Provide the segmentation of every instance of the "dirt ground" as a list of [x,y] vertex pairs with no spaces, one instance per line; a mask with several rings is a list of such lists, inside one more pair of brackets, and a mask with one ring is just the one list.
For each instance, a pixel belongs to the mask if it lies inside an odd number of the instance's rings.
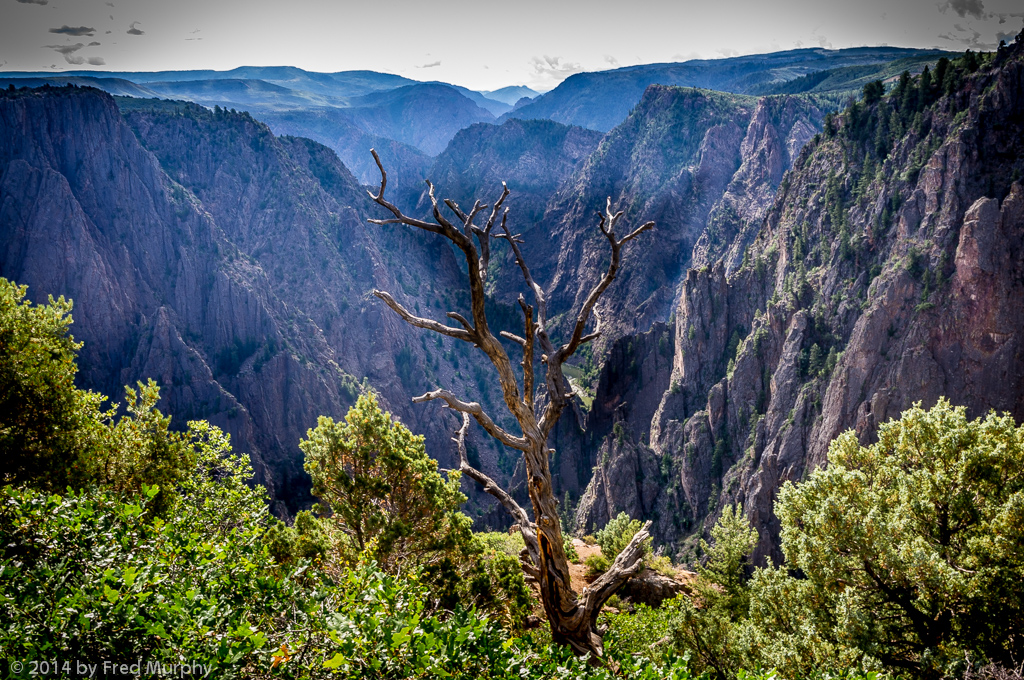
[[569,563],[571,586],[575,593],[580,594],[584,588],[588,584],[585,578],[587,568],[584,563],[587,558],[593,555],[601,554],[601,548],[597,545],[589,545],[577,538],[573,538],[573,544],[579,556],[580,560],[579,564]]
[[[577,538],[573,538],[573,544],[580,558],[579,564],[569,563],[572,590],[579,595],[588,584],[586,577],[587,568],[584,564],[587,558],[593,555],[602,553],[599,545],[589,545]],[[697,576],[695,573],[682,569],[676,569],[675,579],[687,583]]]

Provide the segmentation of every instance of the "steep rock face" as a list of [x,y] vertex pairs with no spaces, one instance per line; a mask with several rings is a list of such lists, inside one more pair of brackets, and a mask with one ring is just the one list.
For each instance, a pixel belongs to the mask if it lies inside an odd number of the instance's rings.
[[109,97],[96,91],[66,88],[6,93],[0,101],[0,255],[0,275],[28,284],[34,300],[61,294],[76,300],[74,335],[84,341],[82,383],[117,398],[126,382],[153,376],[162,382],[162,406],[181,426],[188,417],[207,418],[231,432],[237,449],[251,453],[259,475],[285,515],[309,500],[298,442],[320,414],[342,417],[365,379],[413,430],[427,435],[432,454],[451,465],[453,418],[434,405],[412,407],[408,396],[438,382],[460,389],[476,381],[469,358],[460,372],[445,357],[455,357],[451,343],[426,343],[368,294],[374,288],[390,290],[408,307],[454,303],[460,293],[458,271],[449,251],[415,234],[366,226],[369,199],[331,151],[309,140],[276,137],[246,114],[214,113],[195,107],[169,104],[127,112],[127,124]]
[[[510,210],[509,226],[528,234],[542,218],[547,202],[560,186],[596,148],[603,135],[593,131],[543,120],[523,121],[513,119],[499,126],[483,123],[473,125],[459,132],[444,151],[435,160],[427,174],[438,190],[462,205],[471,206],[476,198],[489,203],[500,197],[502,182],[506,183],[511,193],[505,204]],[[416,196],[419,210],[429,209],[429,199],[423,187],[417,187]]]
[[633,242],[625,251],[620,278],[597,307],[604,320],[605,337],[609,340],[649,327],[654,321],[668,317],[692,255],[710,252],[760,220],[795,152],[820,128],[821,112],[804,101],[788,97],[761,99],[681,88],[652,86],[625,122],[610,133],[576,176],[565,184],[550,204],[543,220],[553,225],[558,250],[542,261],[554,274],[548,286],[558,310],[579,306],[600,275],[607,258],[607,245],[592,217],[610,195],[624,213],[624,224],[636,226],[651,219],[656,223],[655,232]]
[[[780,560],[777,519],[771,509],[779,487],[826,463],[829,442],[842,431],[854,427],[863,442],[872,442],[878,425],[919,400],[929,407],[941,395],[966,406],[972,418],[994,408],[1024,420],[1024,355],[1020,322],[1024,309],[1024,190],[1016,179],[1024,174],[1024,49],[1019,42],[975,75],[958,66],[962,86],[950,95],[892,96],[870,106],[856,105],[800,154],[754,240],[745,247],[743,229],[711,266],[688,272],[676,314],[675,349],[671,383],[649,425],[653,456],[670,462],[665,490],[685,497],[685,530],[647,510],[637,516],[654,518],[657,534],[674,543],[683,559],[693,559],[692,541],[708,529],[726,503],[740,503],[762,536],[755,558]],[[634,502],[629,494],[611,499],[609,514]],[[938,99],[915,114],[914,101]],[[610,471],[620,464],[613,454],[604,467]]]
[[[676,496],[661,492],[667,480],[662,467],[663,462],[648,445],[647,430],[671,377],[673,352],[671,331],[665,324],[657,323],[646,333],[621,338],[613,345],[600,378],[593,403],[586,419],[585,450],[592,451],[593,476],[576,509],[577,527],[582,531],[592,531],[603,526],[621,510],[635,517],[661,516],[682,519]],[[655,534],[660,543],[664,537]]]
[[[157,372],[169,388],[164,398],[175,401],[190,391],[189,403],[202,403],[204,414],[239,438],[253,428],[246,411],[214,381],[204,357],[191,349],[178,333],[176,308],[186,308],[190,300],[205,304],[215,286],[235,290],[239,306],[260,306],[237,281],[242,268],[228,261],[235,254],[210,218],[200,212],[184,193],[167,180],[154,158],[140,147],[109,99],[86,91],[54,90],[0,98],[0,120],[5,133],[0,138],[0,252],[4,253],[0,270],[5,277],[30,285],[30,295],[39,302],[49,294],[70,296],[76,301],[74,335],[84,342],[80,375],[84,384],[107,394],[120,395],[124,383]],[[261,480],[274,488],[259,445],[247,442]]]
[[723,256],[729,273],[738,268],[745,250],[756,235],[786,171],[791,168],[801,149],[821,128],[820,114],[808,116],[805,104],[794,98],[786,97],[761,98],[753,115],[740,148],[741,165],[729,183],[724,194],[707,219],[708,228],[701,234],[693,250],[691,268],[704,268]]

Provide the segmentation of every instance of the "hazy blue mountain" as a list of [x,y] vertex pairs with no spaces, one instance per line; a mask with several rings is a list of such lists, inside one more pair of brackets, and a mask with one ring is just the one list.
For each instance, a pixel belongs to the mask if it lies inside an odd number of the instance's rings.
[[267,124],[275,134],[305,137],[316,141],[334,150],[345,165],[361,183],[368,184],[379,182],[379,172],[369,150],[376,149],[389,173],[389,184],[393,191],[401,193],[407,188],[421,185],[433,160],[431,156],[411,145],[366,132],[354,118],[349,110],[325,107],[320,108],[273,111],[260,110],[254,113],[259,119]]
[[0,87],[6,88],[13,84],[17,88],[34,88],[49,85],[53,87],[61,87],[70,85],[95,87],[116,96],[147,97],[158,97],[157,93],[148,88],[122,78],[108,77],[103,78],[86,76],[47,76],[43,74],[38,76],[12,77],[8,73],[0,77]]
[[238,80],[257,79],[299,91],[336,97],[358,96],[372,92],[391,89],[416,82],[401,76],[362,70],[327,73],[310,72],[296,67],[266,67],[245,66],[226,71],[201,70],[163,71],[150,72],[132,71],[117,72],[90,70],[67,71],[56,74],[41,72],[6,72],[5,77],[77,77],[118,78],[140,84],[163,82],[178,82],[208,80]]
[[451,87],[496,117],[506,113],[512,109],[511,105],[504,102],[487,97],[483,93],[463,87],[449,84],[434,80],[433,84],[445,85]]
[[532,98],[539,96],[539,93],[525,86],[510,86],[491,91],[483,91],[480,93],[489,99],[505,103],[513,107],[521,98]]
[[[242,67],[228,72],[186,71],[151,73],[118,73],[119,79],[72,75],[56,77],[49,74],[9,74],[4,83],[12,82],[17,86],[61,85],[71,82],[94,86],[115,95],[151,98],[158,97],[191,101],[205,106],[244,110],[268,122],[276,133],[309,137],[331,146],[363,181],[371,181],[376,172],[367,151],[372,146],[391,150],[395,169],[427,167],[392,143],[407,145],[431,157],[441,152],[457,131],[477,122],[489,122],[510,109],[508,105],[487,98],[475,91],[442,83],[419,83],[397,76],[365,71],[319,74],[288,67]],[[126,76],[143,82],[138,86]]]
[[231,108],[247,108],[252,107],[276,109],[286,109],[305,108],[313,106],[342,106],[346,103],[344,99],[299,91],[270,82],[256,79],[213,79],[203,80],[152,82],[146,83],[145,87],[163,97],[174,99],[184,99],[208,106],[219,105]]
[[932,55],[936,61],[945,52],[886,47],[866,47],[839,50],[805,49],[724,59],[687,61],[682,63],[641,65],[594,73],[582,73],[571,76],[554,89],[505,117],[530,118],[544,118],[606,132],[623,121],[650,84],[696,87],[740,94],[757,94],[766,87],[795,79],[813,72],[846,66],[882,63],[904,58]]
[[494,121],[494,116],[449,85],[425,83],[405,86],[385,92],[374,93],[351,99],[348,111],[359,126],[370,134],[386,137],[409,144],[431,155],[438,155],[458,131],[474,123]]

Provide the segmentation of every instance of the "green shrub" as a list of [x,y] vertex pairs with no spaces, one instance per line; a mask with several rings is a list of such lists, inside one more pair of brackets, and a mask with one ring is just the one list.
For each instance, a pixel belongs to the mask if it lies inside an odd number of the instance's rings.
[[624,653],[658,663],[664,663],[671,660],[675,655],[675,648],[672,644],[672,636],[679,605],[678,599],[664,601],[660,607],[652,607],[642,604],[636,605],[632,613],[607,614],[606,619],[609,625],[609,630],[605,643]]
[[251,473],[246,462],[228,455],[227,436],[205,423],[192,423],[188,442],[198,461],[191,475],[181,483],[181,501],[164,521],[146,512],[159,490],[150,485],[134,500],[95,490],[58,495],[3,486],[0,518],[0,646],[9,658],[27,661],[58,657],[132,662],[138,658],[169,663],[187,659],[213,667],[213,677],[250,676],[244,669],[287,637],[293,627],[307,626],[306,611],[316,603],[295,579],[276,576],[272,560],[260,541],[266,517],[266,493],[244,483]]
[[[616,517],[611,519],[606,526],[597,533],[596,540],[601,549],[603,554],[609,561],[613,561],[632,539],[635,534],[642,528],[642,523],[638,520],[633,520],[624,512],[620,512]],[[650,553],[651,541],[645,541],[644,550],[645,554]]]
[[595,578],[609,569],[612,562],[601,553],[596,553],[587,557],[583,562],[587,568],[586,574],[588,578]]
[[116,493],[138,493],[143,486],[159,486],[158,496],[147,505],[148,511],[162,515],[173,505],[175,488],[194,462],[181,434],[169,431],[169,420],[155,408],[160,393],[154,381],[138,384],[138,390],[126,388],[127,415],[116,419],[117,408],[101,411],[104,396],[76,388],[74,381],[77,372],[76,353],[81,347],[70,334],[72,303],[61,298],[37,306],[25,299],[27,289],[0,277],[0,458],[5,462],[0,481],[6,484],[29,484],[40,489],[62,492],[70,486],[79,489],[98,483]]
[[670,558],[664,555],[651,555],[645,559],[645,566],[663,575],[674,579],[677,575],[676,570]]
[[739,506],[726,506],[711,531],[712,543],[709,544],[701,538],[700,544],[701,550],[706,556],[706,561],[698,567],[699,574],[705,580],[720,587],[722,593],[728,601],[723,603],[735,616],[746,612],[748,604],[748,593],[745,587],[747,558],[757,543],[758,536]]
[[942,399],[929,412],[916,405],[897,420],[880,425],[878,443],[863,448],[852,431],[842,434],[830,446],[828,467],[814,471],[804,483],[782,487],[777,505],[788,566],[802,570],[812,602],[832,612],[836,622],[833,635],[890,666],[909,668],[923,676],[954,672],[965,657],[1009,666],[1024,655],[1024,638],[1007,634],[1006,622],[1024,620],[1024,491],[1024,427],[1017,427],[1010,416],[991,413],[983,419],[968,421],[965,410]]
[[34,305],[25,298],[28,289],[0,277],[0,458],[5,462],[0,477],[3,483],[31,483],[52,490],[62,490],[70,484],[89,483],[95,473],[94,455],[102,439],[100,407],[105,398],[100,395],[77,389],[74,384],[77,367],[75,362],[76,354],[81,347],[69,333],[72,303],[62,297],[56,300],[50,297],[49,304]]
[[571,536],[567,534],[563,534],[563,550],[569,562],[577,564],[580,562],[580,557],[576,549]]
[[521,533],[515,531],[513,532],[483,532],[475,533],[475,537],[483,544],[485,552],[491,552],[502,553],[512,557],[518,557],[520,553],[525,546]]
[[299,445],[305,455],[305,468],[313,479],[313,492],[332,512],[332,523],[346,540],[349,561],[372,546],[374,555],[387,571],[417,565],[429,565],[471,550],[472,536],[469,519],[457,509],[467,499],[459,490],[459,474],[454,472],[444,477],[437,471],[437,462],[426,455],[422,436],[413,435],[402,423],[393,421],[390,414],[381,410],[375,397],[369,393],[360,397],[341,423],[322,416]]

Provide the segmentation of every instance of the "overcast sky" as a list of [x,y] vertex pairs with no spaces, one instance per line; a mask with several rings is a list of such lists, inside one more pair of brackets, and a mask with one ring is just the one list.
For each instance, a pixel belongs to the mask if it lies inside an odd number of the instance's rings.
[[316,71],[364,69],[395,73],[418,80],[439,80],[484,90],[519,84],[546,91],[572,73],[638,64],[761,53],[803,47],[892,46],[991,49],[1004,37],[1017,35],[1024,19],[1024,0],[716,0],[699,2],[660,0],[565,2],[558,0],[519,0],[499,3],[482,0],[393,0],[389,2],[325,0],[0,0],[0,70],[115,70],[228,69],[243,65],[290,65]]

